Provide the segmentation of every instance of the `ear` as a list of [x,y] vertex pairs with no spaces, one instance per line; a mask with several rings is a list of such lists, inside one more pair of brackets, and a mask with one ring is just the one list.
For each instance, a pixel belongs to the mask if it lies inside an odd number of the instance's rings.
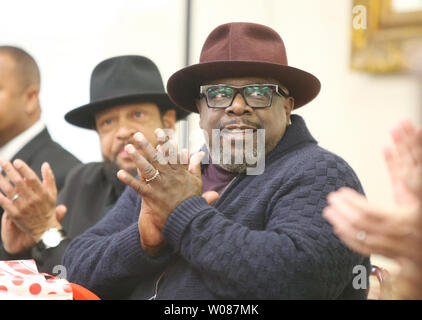
[[202,120],[201,113],[201,100],[199,99],[195,99],[195,104],[197,108],[199,115],[199,126],[202,130],[203,128],[202,123],[201,118]]
[[31,116],[32,115],[39,111],[40,106],[39,103],[39,87],[34,85],[30,85],[26,90],[24,96],[25,94],[25,102],[26,102],[25,106],[25,110],[27,114]]
[[200,113],[201,109],[201,100],[197,99],[195,99],[195,104],[199,113]]
[[174,109],[169,109],[171,110],[167,110],[162,117],[164,128],[171,129],[175,130],[176,116],[176,110]]
[[289,119],[290,119],[290,117],[291,113],[294,108],[294,103],[295,105],[294,98],[292,97],[288,97],[287,99],[286,97],[286,102],[284,107],[286,112],[286,118]]

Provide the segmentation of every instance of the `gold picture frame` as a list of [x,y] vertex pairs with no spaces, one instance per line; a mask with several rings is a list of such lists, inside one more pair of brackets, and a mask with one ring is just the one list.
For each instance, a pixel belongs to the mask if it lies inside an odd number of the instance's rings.
[[393,2],[398,0],[353,0],[352,19],[351,69],[355,70],[378,74],[393,73],[400,73],[404,71],[408,68],[407,49],[422,39],[422,8],[417,10],[407,11],[396,11]]

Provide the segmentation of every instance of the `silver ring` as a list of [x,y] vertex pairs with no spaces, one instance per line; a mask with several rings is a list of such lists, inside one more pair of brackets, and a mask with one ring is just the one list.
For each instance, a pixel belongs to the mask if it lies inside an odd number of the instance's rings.
[[357,240],[362,242],[365,241],[366,237],[366,232],[362,230],[360,231],[356,234],[356,238]]
[[156,169],[156,171],[153,177],[149,179],[145,179],[145,182],[148,183],[149,183],[157,179],[160,173],[158,169]]
[[11,199],[12,202],[14,202],[19,198],[19,194],[15,194]]

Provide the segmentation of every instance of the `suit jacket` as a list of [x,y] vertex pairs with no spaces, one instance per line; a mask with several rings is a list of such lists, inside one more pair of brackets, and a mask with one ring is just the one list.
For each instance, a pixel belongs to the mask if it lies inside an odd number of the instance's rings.
[[[57,143],[53,141],[47,129],[44,129],[21,149],[13,158],[12,161],[16,159],[22,159],[41,179],[41,167],[44,162],[48,162],[50,165],[54,173],[58,190],[62,189],[66,176],[72,168],[81,163],[76,157],[62,147]],[[4,252],[0,238],[0,260],[10,259],[12,257]],[[3,212],[3,208],[0,207],[0,231],[1,229],[1,219]],[[14,258],[24,258],[24,256],[14,256]]]
[[113,206],[124,190],[125,186],[116,176],[119,169],[115,164],[108,162],[97,162],[81,165],[73,169],[67,178],[64,187],[60,193],[58,199],[58,204],[65,204],[68,210],[62,222],[62,224],[69,238],[74,238],[98,222]]
[[36,172],[39,177],[41,177],[41,165],[45,162],[49,163],[54,173],[58,190],[60,190],[63,186],[65,178],[68,173],[72,168],[81,163],[76,157],[66,150],[52,139],[47,129],[44,129],[28,143],[14,156],[12,160],[19,159],[23,160],[30,168]]

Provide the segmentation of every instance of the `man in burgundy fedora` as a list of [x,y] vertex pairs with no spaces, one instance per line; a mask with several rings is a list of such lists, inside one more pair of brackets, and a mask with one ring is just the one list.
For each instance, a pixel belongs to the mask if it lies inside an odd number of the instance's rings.
[[[320,92],[320,82],[313,75],[288,65],[283,41],[275,31],[265,26],[251,23],[228,23],[215,28],[205,41],[199,63],[183,68],[170,77],[167,88],[170,97],[178,107],[200,114],[200,124],[207,141],[203,149],[191,157],[189,163],[182,161],[189,158],[187,150],[180,151],[179,163],[168,163],[166,150],[153,148],[141,133],[134,134],[134,144],[127,145],[125,150],[132,156],[137,166],[139,180],[124,170],[119,171],[118,177],[129,186],[107,217],[71,243],[64,258],[70,280],[85,286],[104,298],[152,299],[365,299],[369,272],[369,259],[351,251],[335,236],[332,229],[322,216],[327,194],[345,185],[363,193],[360,182],[353,171],[344,160],[318,146],[301,117],[291,114],[292,110],[308,104]],[[251,171],[262,159],[265,163],[264,171],[256,172]],[[219,195],[215,202],[209,200]]]

